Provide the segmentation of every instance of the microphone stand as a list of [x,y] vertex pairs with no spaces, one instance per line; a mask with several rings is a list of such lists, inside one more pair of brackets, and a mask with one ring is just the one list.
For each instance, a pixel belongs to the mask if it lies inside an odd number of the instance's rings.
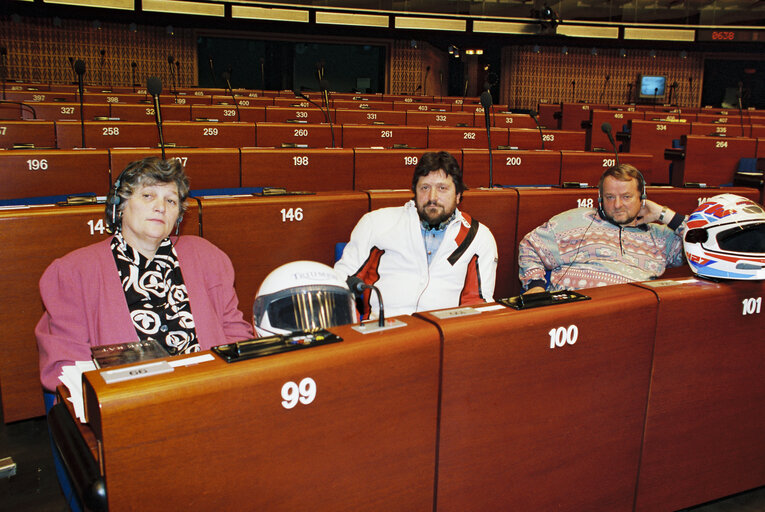
[[[326,105],[325,119],[327,119],[330,127],[332,144],[332,148],[336,147],[335,146],[335,140],[333,124],[331,115],[329,111],[330,107],[329,85],[326,80],[323,79],[319,82],[322,94],[322,97]],[[323,74],[323,68],[322,70],[322,76]]]
[[159,96],[162,90],[162,85],[161,80],[157,77],[150,77],[147,81],[147,92],[152,95],[155,113],[155,121],[157,125],[162,158],[164,160],[166,160],[165,148],[161,116]]
[[741,131],[741,137],[745,137],[744,131],[744,127],[742,107],[743,84],[740,81],[739,85],[738,98],[738,105],[740,121]]
[[490,132],[491,125],[489,116],[492,105],[492,100],[491,93],[487,90],[485,90],[480,97],[481,104],[484,110],[486,131],[487,131],[487,136],[489,159],[489,188],[493,188],[493,159],[491,139],[491,130]]
[[136,80],[136,69],[137,65],[136,62],[131,62],[131,80],[132,90],[135,94],[137,85]]
[[572,87],[572,102],[576,102],[576,95],[575,93],[576,81],[574,80],[573,79],[571,83]]
[[532,118],[535,122],[539,131],[542,148],[542,150],[545,150],[544,140],[542,128],[540,123],[539,122],[537,117],[538,113],[534,110],[530,110],[529,113]]
[[84,62],[81,60],[77,60],[73,65],[78,77],[78,87],[80,107],[81,135],[81,147],[85,148],[85,138],[84,115],[84,88],[83,77],[86,70]]
[[237,122],[241,122],[240,110],[239,107],[238,102],[236,98],[230,83],[230,73],[227,71],[223,73],[223,77],[227,85],[229,91],[233,100],[237,113]]

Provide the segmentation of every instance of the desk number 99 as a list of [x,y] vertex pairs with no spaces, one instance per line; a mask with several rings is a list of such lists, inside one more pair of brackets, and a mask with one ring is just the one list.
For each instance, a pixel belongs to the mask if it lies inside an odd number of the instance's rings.
[[285,409],[291,409],[296,406],[299,402],[305,405],[311,404],[316,396],[317,387],[315,382],[312,378],[306,377],[297,384],[291,381],[286,382],[281,389],[281,395],[283,399],[281,403]]

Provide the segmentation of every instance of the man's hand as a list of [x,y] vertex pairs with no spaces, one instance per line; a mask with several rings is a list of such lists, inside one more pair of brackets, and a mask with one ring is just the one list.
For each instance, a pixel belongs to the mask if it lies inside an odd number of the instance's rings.
[[538,286],[534,286],[522,294],[524,295],[538,293],[544,292],[546,291],[544,287]]
[[[673,210],[649,200],[646,200],[644,206],[642,206],[638,214],[637,221],[642,224],[653,223],[667,224],[674,217],[675,213]],[[662,218],[662,211],[664,211],[664,214]]]

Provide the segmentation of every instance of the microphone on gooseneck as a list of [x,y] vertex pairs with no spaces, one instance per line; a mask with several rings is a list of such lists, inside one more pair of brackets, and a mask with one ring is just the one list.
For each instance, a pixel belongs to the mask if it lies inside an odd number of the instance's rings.
[[426,69],[424,78],[423,95],[427,95],[427,83],[428,75],[430,71],[430,66],[426,66]]
[[544,138],[541,125],[540,124],[538,120],[538,115],[537,111],[533,110],[529,110],[529,114],[535,122],[540,134],[540,138],[543,151],[545,149],[544,142]]
[[136,86],[138,85],[136,82],[136,73],[137,63],[133,61],[132,63],[131,61],[131,83],[134,94],[136,91]]
[[480,101],[484,111],[485,120],[485,124],[487,135],[489,158],[489,188],[493,188],[493,160],[491,138],[491,134],[490,130],[491,126],[489,117],[492,106],[492,99],[491,94],[488,90],[484,90],[481,94]]
[[240,111],[238,102],[233,92],[230,81],[231,74],[229,71],[225,71],[222,73],[222,77],[226,83],[228,90],[229,90],[235,106],[237,114],[237,122],[241,121]]
[[[329,90],[330,86],[328,81],[322,78],[319,82],[320,87],[326,108],[325,117],[328,121],[330,126],[332,146],[330,147],[335,148],[335,138],[333,126],[332,117],[330,111],[330,95]],[[323,77],[323,70],[322,75]]]
[[83,76],[84,76],[86,69],[84,61],[78,59],[74,64],[74,69],[78,78],[78,88],[80,104],[81,137],[81,147],[85,148],[85,138],[83,98],[84,90]]
[[614,152],[616,165],[619,165],[619,158],[617,148],[612,132],[612,127],[610,123],[604,122],[601,126],[601,130],[606,134],[609,140],[612,145]]
[[169,67],[169,74],[171,90],[175,90],[174,81],[174,67],[173,65],[175,60],[173,56],[169,55],[167,58],[167,60]]
[[379,289],[373,285],[366,284],[363,280],[356,276],[351,275],[347,278],[346,282],[354,295],[360,298],[366,289],[372,290],[376,292],[378,298],[379,310],[379,316],[378,323],[379,327],[385,327],[383,300]]
[[744,125],[742,109],[743,84],[744,82],[740,81],[738,83],[738,106],[740,119],[741,131],[741,136],[743,137],[745,136],[744,131]]
[[217,86],[215,77],[216,75],[214,70],[214,66],[212,56],[211,58],[210,56],[208,60],[211,73],[211,75],[213,83],[213,88],[217,88]]
[[155,116],[155,121],[157,125],[160,145],[163,160],[166,160],[165,149],[163,134],[161,115],[159,97],[162,91],[162,82],[158,77],[154,76],[147,79],[147,91],[153,97]]

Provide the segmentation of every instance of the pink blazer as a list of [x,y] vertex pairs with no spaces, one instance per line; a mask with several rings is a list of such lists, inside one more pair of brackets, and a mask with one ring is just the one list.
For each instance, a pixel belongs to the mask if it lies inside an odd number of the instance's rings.
[[[40,291],[45,310],[35,329],[38,344],[41,380],[45,389],[54,390],[59,382],[60,368],[76,360],[91,360],[90,347],[138,340],[129,312],[110,245],[111,238],[77,250],[53,262],[46,270],[40,280]],[[182,236],[173,240],[188,293],[198,339],[203,350],[219,344],[253,338],[252,324],[245,322],[234,289],[234,271],[230,260],[226,254],[206,240],[195,236]]]

